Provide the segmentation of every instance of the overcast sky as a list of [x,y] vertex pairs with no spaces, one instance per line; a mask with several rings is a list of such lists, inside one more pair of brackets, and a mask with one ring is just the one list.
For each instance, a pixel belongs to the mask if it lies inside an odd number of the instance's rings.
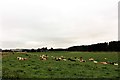
[[71,46],[80,45],[87,45],[101,42],[105,42],[114,41],[118,40],[118,1],[120,0],[1,0],[0,3],[0,43],[0,47],[4,49],[15,48],[38,48],[45,47],[52,48],[50,47],[57,48],[66,48]]

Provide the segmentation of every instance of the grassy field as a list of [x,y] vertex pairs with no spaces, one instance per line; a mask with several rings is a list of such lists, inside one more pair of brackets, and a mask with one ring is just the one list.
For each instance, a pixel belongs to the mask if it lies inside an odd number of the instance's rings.
[[[88,60],[91,56],[92,57],[96,60],[102,62],[102,61],[106,61],[104,58],[107,58],[107,61],[113,62],[118,62],[118,56],[117,52],[65,52],[60,51],[56,52],[43,52],[25,53],[27,54],[22,53],[18,53],[16,52],[15,54],[9,53],[3,53],[2,56],[2,77],[5,78],[119,78],[118,71],[119,71],[118,66],[113,65],[109,64],[95,64],[92,62]],[[71,61],[58,61],[52,60],[51,56],[55,56],[58,57],[63,56],[67,58],[71,58],[78,57],[78,58],[82,56],[86,61],[87,62]],[[50,57],[47,58],[49,59],[45,61],[41,61],[39,58],[40,54],[41,56],[42,54],[46,54]],[[21,61],[17,60],[18,55],[19,56],[28,58],[28,60]]]

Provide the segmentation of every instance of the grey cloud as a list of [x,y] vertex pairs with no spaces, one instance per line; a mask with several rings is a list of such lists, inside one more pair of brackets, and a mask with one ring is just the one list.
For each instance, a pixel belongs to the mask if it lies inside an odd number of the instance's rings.
[[23,45],[25,44],[23,42],[15,41],[2,41],[2,48],[18,48],[22,46]]
[[94,43],[98,41],[102,41],[117,40],[117,12],[117,2],[113,0],[102,0],[98,1],[94,0],[87,0],[83,1],[77,0],[63,0],[59,1],[53,0],[40,0],[36,1],[28,0],[21,0],[19,1],[13,0],[9,1],[2,1],[0,6],[2,7],[2,12],[0,16],[2,20],[0,24],[2,28],[2,39],[0,39],[4,45],[2,45],[3,48],[26,47],[36,47],[34,48],[45,46],[52,47],[66,47],[74,45]]

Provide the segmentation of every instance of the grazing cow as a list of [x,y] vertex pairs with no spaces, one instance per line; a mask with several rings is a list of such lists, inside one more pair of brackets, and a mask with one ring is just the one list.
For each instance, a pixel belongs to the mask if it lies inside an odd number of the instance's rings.
[[63,59],[63,61],[67,61],[67,59]]
[[27,60],[27,58],[23,58],[23,60]]
[[62,59],[60,60],[66,61],[66,58],[63,56],[59,57]]
[[80,58],[80,62],[85,62],[87,61],[82,59],[84,58],[81,57]]
[[27,58],[17,57],[18,60],[27,60]]
[[97,63],[100,64],[108,64],[108,62],[103,62],[93,61],[96,65]]
[[18,60],[21,60],[21,57],[17,57]]
[[47,60],[47,58],[43,58],[42,60]]
[[24,58],[21,58],[21,60],[24,60]]
[[99,62],[97,61],[92,61],[96,64]]
[[109,64],[115,65],[119,65],[118,64],[117,62],[109,62]]
[[56,62],[57,61],[60,61],[61,59],[62,58],[55,57]]
[[100,62],[100,64],[109,64],[106,62]]
[[43,57],[47,59],[46,60],[48,59],[48,55],[46,55]]
[[62,59],[64,59],[64,56],[59,57]]
[[89,61],[93,61],[95,60],[91,57],[90,56]]
[[76,61],[76,60],[69,58],[67,59],[70,61]]
[[59,61],[63,61],[61,60],[66,61],[66,58],[64,56],[56,57],[51,56],[53,60]]
[[48,56],[46,55],[40,55],[40,60],[47,60],[48,58]]
[[114,63],[114,65],[118,66],[118,63]]

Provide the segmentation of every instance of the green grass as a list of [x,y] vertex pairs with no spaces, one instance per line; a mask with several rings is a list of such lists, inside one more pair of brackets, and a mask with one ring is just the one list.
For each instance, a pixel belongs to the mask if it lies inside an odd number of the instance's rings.
[[[118,61],[118,56],[117,52],[67,52],[59,51],[57,52],[37,52],[24,54],[18,53],[13,54],[11,53],[7,53],[6,56],[3,56],[2,61],[2,77],[5,78],[117,78],[119,77],[118,72],[119,71],[118,66],[107,64],[108,65],[100,64],[94,64],[94,63],[89,61],[88,59],[91,57],[92,57],[99,61],[107,61],[105,60],[104,59],[106,56],[108,62],[109,61]],[[51,56],[57,56],[55,57],[65,56],[66,58],[73,57],[71,58],[77,57],[79,57],[78,58],[82,56],[87,62],[83,63],[81,63],[78,61],[74,62],[70,61],[58,61],[52,60]],[[47,54],[49,57],[47,61],[41,61],[39,58],[39,56],[42,54]],[[17,58],[15,58],[19,56],[28,58],[28,60],[22,61],[17,60]]]

